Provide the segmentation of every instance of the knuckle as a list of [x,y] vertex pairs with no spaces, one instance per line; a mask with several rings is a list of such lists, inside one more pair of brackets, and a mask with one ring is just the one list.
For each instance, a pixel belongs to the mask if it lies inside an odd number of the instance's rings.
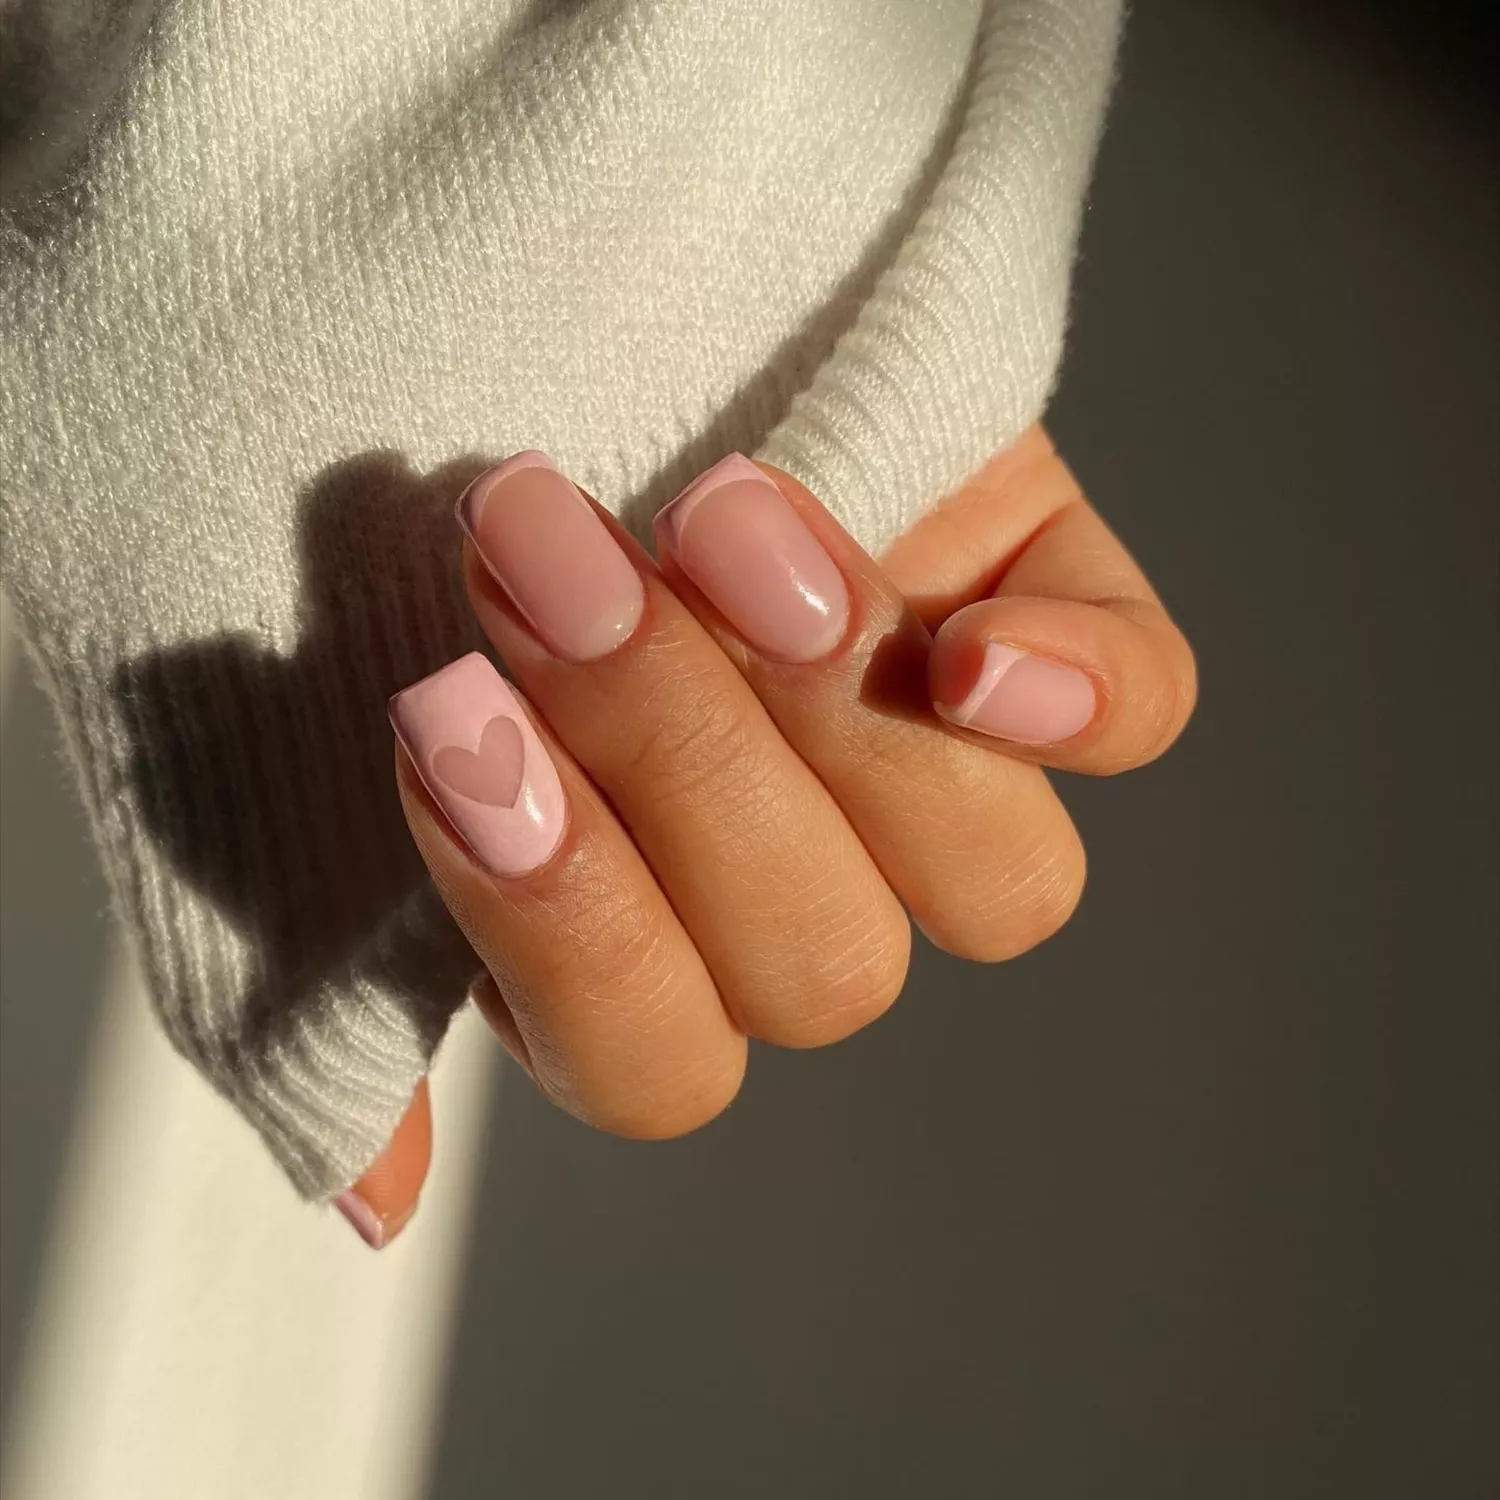
[[786,980],[782,982],[779,1003],[759,1010],[752,1030],[759,1040],[787,1048],[811,1049],[841,1041],[870,1025],[892,1006],[903,989],[910,965],[911,929],[903,914],[863,916],[822,932],[817,939],[799,944],[800,951],[810,957],[804,972],[793,981],[798,993],[788,998]]
[[574,861],[560,872],[547,914],[555,928],[558,941],[549,945],[545,960],[547,980],[560,992],[570,994],[581,1004],[590,995],[606,996],[618,987],[620,975],[629,975],[632,988],[643,989],[665,983],[675,968],[677,950],[674,924],[668,909],[656,902],[645,901],[630,882],[598,879],[599,863],[591,859]]
[[587,1122],[611,1134],[642,1141],[673,1139],[690,1133],[712,1122],[734,1102],[742,1086],[748,1056],[743,1044],[720,1055],[701,1058],[651,1082],[647,1087],[611,1094],[588,1111]]
[[717,998],[683,965],[679,937],[669,908],[643,907],[625,889],[613,892],[586,878],[563,904],[569,916],[559,923],[554,961],[513,1004],[525,1019],[534,1077],[545,1097],[569,1114],[607,1133],[643,1140],[673,1138],[697,1128],[722,1112],[738,1093],[745,1068],[745,1042],[728,1031],[705,1041],[695,1016],[705,1004],[717,1006]]
[[751,797],[759,786],[754,769],[763,759],[754,753],[755,736],[742,707],[709,670],[693,669],[665,675],[636,708],[634,717],[639,729],[621,770],[621,778],[656,791],[669,792],[674,799],[691,798],[709,792],[741,799]]
[[1054,839],[1018,858],[1012,858],[981,890],[962,903],[950,902],[944,915],[925,929],[934,943],[955,956],[982,963],[1004,962],[1024,954],[1059,933],[1076,911],[1085,888],[1087,860],[1080,840],[1070,830],[1070,836]]

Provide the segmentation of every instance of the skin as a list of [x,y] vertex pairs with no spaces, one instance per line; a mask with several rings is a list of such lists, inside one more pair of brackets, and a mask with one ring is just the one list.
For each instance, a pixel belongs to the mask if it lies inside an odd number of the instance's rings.
[[[466,543],[466,579],[477,618],[512,672],[563,779],[572,812],[562,846],[538,873],[502,882],[473,863],[398,746],[395,776],[411,830],[435,881],[486,967],[473,996],[506,1050],[554,1103],[603,1130],[638,1138],[674,1137],[708,1122],[732,1101],[744,1075],[747,1036],[791,1047],[825,1046],[870,1024],[897,998],[906,974],[911,920],[947,951],[985,962],[1016,956],[1056,933],[1076,907],[1084,882],[1083,846],[1042,768],[1108,775],[1150,762],[1179,736],[1197,696],[1193,654],[1140,570],[1100,519],[1038,425],[890,546],[877,564],[791,476],[762,465],[837,561],[855,601],[854,626],[824,661],[791,667],[758,657],[670,561],[657,565],[617,531],[645,580],[649,608],[634,637],[604,660],[579,666],[553,658],[510,608]],[[1053,745],[1027,746],[954,726],[934,712],[988,638],[1086,672],[1093,683],[1097,710],[1083,731]],[[425,1082],[381,1157],[353,1189],[389,1242],[413,1214],[431,1157],[431,1112]]]

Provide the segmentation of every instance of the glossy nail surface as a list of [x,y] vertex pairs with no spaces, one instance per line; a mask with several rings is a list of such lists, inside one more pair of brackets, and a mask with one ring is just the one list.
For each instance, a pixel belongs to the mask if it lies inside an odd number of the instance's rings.
[[555,766],[510,688],[484,655],[471,653],[394,696],[389,705],[390,719],[426,787],[478,860],[496,874],[515,878],[544,864],[561,839],[566,819],[565,799]]
[[335,1206],[364,1242],[373,1249],[382,1249],[396,1237],[410,1220],[415,1209],[415,1203],[395,1219],[384,1217],[352,1187],[337,1198]]
[[608,654],[626,641],[639,623],[645,602],[640,575],[587,500],[543,452],[528,449],[481,475],[458,501],[457,517],[495,579],[544,644],[564,659],[585,663]]
[[934,681],[934,705],[941,715],[954,724],[1024,745],[1045,745],[1071,738],[1090,723],[1097,704],[1092,680],[1081,671],[994,641],[975,642],[948,656],[940,681]]
[[733,453],[703,474],[655,518],[658,543],[751,646],[770,658],[792,663],[811,662],[830,653],[843,638],[849,619],[849,594],[842,574],[825,549],[775,484],[744,456]]

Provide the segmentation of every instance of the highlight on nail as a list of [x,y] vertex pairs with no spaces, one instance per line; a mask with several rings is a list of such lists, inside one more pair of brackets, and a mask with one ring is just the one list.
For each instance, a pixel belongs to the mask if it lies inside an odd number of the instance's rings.
[[810,663],[830,654],[844,638],[850,615],[849,589],[834,559],[771,478],[743,455],[734,452],[705,472],[655,518],[657,542],[750,646],[770,658],[789,663]]

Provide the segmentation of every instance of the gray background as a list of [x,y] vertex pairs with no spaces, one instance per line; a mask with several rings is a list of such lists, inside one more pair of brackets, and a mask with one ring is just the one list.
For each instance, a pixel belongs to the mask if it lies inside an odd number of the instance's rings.
[[[1140,0],[1087,225],[1071,355],[1051,425],[1086,485],[1151,571],[1198,646],[1205,692],[1198,720],[1168,760],[1122,781],[1063,787],[1091,848],[1091,891],[1063,936],[1019,962],[985,971],[921,950],[903,1005],[863,1037],[817,1056],[758,1052],[742,1102],[698,1137],[642,1147],[596,1137],[514,1087],[498,1098],[431,1485],[432,1500],[820,1496],[1489,1498],[1496,1490],[1496,498],[1500,493],[1495,110],[1482,97],[1495,27],[1471,7]],[[102,933],[54,930],[60,914],[104,901],[67,793],[37,798],[38,715],[16,711],[4,753],[0,1038],[5,1377],[32,1289],[102,960]]]

